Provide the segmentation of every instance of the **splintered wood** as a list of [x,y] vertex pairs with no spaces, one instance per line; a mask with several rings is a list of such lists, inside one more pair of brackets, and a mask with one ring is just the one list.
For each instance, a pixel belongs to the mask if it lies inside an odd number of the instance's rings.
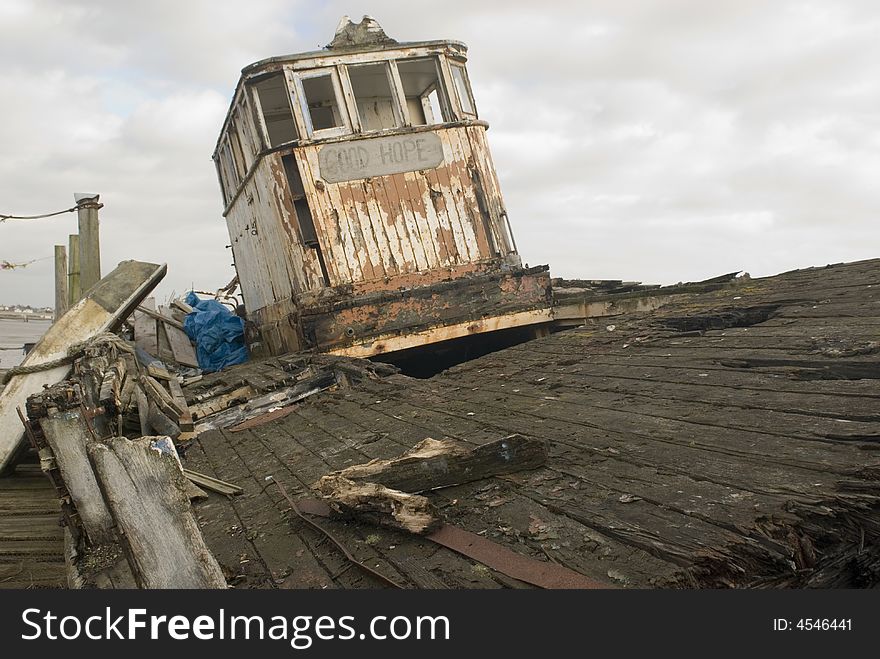
[[510,436],[478,447],[466,447],[452,441],[427,438],[398,458],[372,461],[323,476],[313,486],[337,512],[375,523],[425,535],[438,528],[443,522],[427,497],[412,494],[474,481],[493,476],[537,468],[545,464],[548,454],[544,442],[519,435]]
[[183,324],[174,317],[181,305],[175,305],[175,310],[161,305],[157,311],[154,298],[147,298],[138,308],[134,315],[134,328],[136,345],[150,355],[170,363],[174,362],[185,367],[198,368],[198,362],[195,350],[189,338],[183,330]]
[[492,476],[537,468],[544,465],[547,459],[547,448],[543,441],[514,434],[502,439],[474,447],[467,447],[450,440],[425,439],[398,458],[386,460],[374,460],[365,464],[353,466],[324,477],[315,485],[320,491],[324,480],[338,476],[352,481],[377,483],[392,489],[408,492],[420,492],[470,482]]
[[100,487],[120,532],[120,538],[139,588],[226,588],[226,582],[221,569],[205,544],[197,522],[191,510],[184,475],[173,449],[167,449],[168,438],[146,437],[132,441],[119,436],[106,443],[90,445],[88,449]]
[[336,511],[344,516],[354,516],[369,522],[395,528],[417,534],[429,533],[439,527],[442,522],[435,508],[426,497],[394,490],[375,483],[364,482],[356,483],[337,474],[322,478],[318,486],[319,491]]

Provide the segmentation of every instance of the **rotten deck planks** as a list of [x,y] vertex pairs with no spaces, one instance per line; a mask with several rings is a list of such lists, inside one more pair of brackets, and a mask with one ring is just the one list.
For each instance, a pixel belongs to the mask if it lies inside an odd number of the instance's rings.
[[13,475],[0,480],[0,588],[67,587],[66,569],[63,557],[63,530],[60,525],[60,506],[51,485],[36,464],[20,464]]
[[[325,473],[376,458],[394,458],[428,436],[482,444],[514,432],[546,440],[551,450],[546,469],[484,480],[430,494],[449,522],[535,558],[557,561],[590,577],[626,587],[675,586],[871,586],[880,582],[878,453],[880,433],[880,261],[874,260],[744,281],[675,301],[650,314],[617,316],[491,354],[423,381],[396,375],[308,399],[286,417],[243,432],[211,431],[201,437],[186,466],[244,485],[246,494],[235,501],[212,499],[198,507],[207,541],[225,567],[241,571],[243,585],[371,587],[370,579],[352,569],[310,530],[285,518],[286,506],[264,480],[269,475],[282,480],[295,497],[308,495],[307,485]],[[438,582],[451,587],[515,586],[519,584],[419,539],[365,525],[324,521],[325,525],[390,578],[415,588]],[[245,545],[232,543],[222,525],[232,519],[247,543],[248,564],[238,562]]]

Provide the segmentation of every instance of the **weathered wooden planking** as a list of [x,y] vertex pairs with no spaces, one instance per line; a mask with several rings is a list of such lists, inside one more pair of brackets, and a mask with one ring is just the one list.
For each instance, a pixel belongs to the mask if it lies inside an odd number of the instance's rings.
[[[168,330],[174,329],[166,323],[157,320],[156,325],[156,330],[158,351],[156,355],[162,361],[168,363],[175,361],[168,335]],[[170,319],[170,314],[165,306],[159,306],[158,311],[160,316],[166,316],[166,313]]]
[[[141,311],[136,311],[134,315],[134,335],[137,346],[141,348],[149,354],[155,357],[159,356],[157,320],[153,317]],[[154,298],[147,298],[141,302],[140,306],[152,310],[156,309]]]
[[182,365],[194,368],[198,368],[198,362],[195,350],[189,338],[186,333],[173,326],[165,325],[165,332],[171,348],[173,360]]
[[[489,159],[482,151],[487,148],[480,134],[484,127],[451,127],[436,131],[443,151],[443,164],[420,172],[394,173],[353,181],[329,182],[320,177],[319,146],[302,147],[296,156],[332,285],[391,278],[407,273],[463,264],[496,256],[489,249],[490,240],[503,253],[513,248],[507,244],[499,191]],[[288,198],[280,157],[271,153],[255,166],[254,173],[244,184],[254,202],[233,204],[227,215],[233,249],[248,309],[254,313],[295,293],[320,286],[320,271],[314,250],[303,248],[295,228],[295,212]],[[485,190],[478,201],[468,163],[472,162]]]
[[114,540],[113,521],[97,483],[87,452],[88,445],[94,441],[79,410],[72,410],[63,412],[55,412],[46,417],[39,419],[40,426],[54,454],[62,478],[73,500],[85,531],[91,544],[96,545],[108,543]]
[[142,588],[226,588],[226,582],[218,564],[205,544],[186,495],[185,478],[176,456],[171,452],[155,448],[168,438],[148,437],[132,441],[121,437],[104,444],[94,444],[89,447],[89,454],[109,508],[121,532],[121,539],[138,585]]
[[[86,296],[73,306],[48,330],[22,363],[23,367],[37,367],[68,357],[68,351],[72,346],[87,340],[104,331],[114,329],[122,322],[165,275],[167,266],[135,261],[124,261],[90,290]],[[60,382],[70,371],[70,365],[59,365],[46,370],[14,376],[0,393],[0,474],[9,466],[24,436],[16,408],[24,408],[28,396],[41,390],[44,385]]]

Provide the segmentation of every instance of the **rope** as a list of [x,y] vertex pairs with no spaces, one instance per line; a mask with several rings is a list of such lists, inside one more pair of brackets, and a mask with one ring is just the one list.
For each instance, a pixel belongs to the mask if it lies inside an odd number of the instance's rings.
[[3,375],[2,380],[3,385],[7,384],[11,378],[15,376],[36,373],[56,368],[60,366],[71,364],[84,350],[80,349],[77,353],[69,352],[66,356],[36,365],[23,365],[14,367],[10,369]]
[[42,363],[33,365],[22,365],[14,367],[5,372],[2,377],[2,384],[6,385],[13,376],[42,372],[73,363],[77,359],[85,353],[87,349],[105,344],[109,344],[114,348],[134,353],[134,349],[119,337],[109,332],[105,332],[88,340],[70,346],[66,356]]
[[19,216],[8,214],[0,214],[0,224],[8,219],[19,220],[33,220],[47,218],[76,211],[78,207],[76,206],[70,208],[50,213],[26,216]]
[[6,260],[0,261],[0,270],[13,270],[13,269],[26,267],[34,263],[42,261],[49,259],[54,258],[54,256],[48,256],[37,259],[33,259],[27,262],[15,263]]

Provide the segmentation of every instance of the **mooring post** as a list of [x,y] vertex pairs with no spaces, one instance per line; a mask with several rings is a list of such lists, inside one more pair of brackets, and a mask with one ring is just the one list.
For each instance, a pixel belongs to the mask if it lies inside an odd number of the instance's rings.
[[68,268],[66,247],[63,245],[54,245],[55,272],[55,316],[54,320],[57,321],[66,311],[68,307]]
[[99,202],[99,195],[91,193],[75,193],[74,197],[77,205],[79,233],[79,276],[80,294],[87,291],[101,279],[99,228],[98,210],[103,206]]
[[69,306],[72,306],[78,302],[81,297],[80,279],[79,252],[79,234],[70,234],[68,248],[68,294]]

